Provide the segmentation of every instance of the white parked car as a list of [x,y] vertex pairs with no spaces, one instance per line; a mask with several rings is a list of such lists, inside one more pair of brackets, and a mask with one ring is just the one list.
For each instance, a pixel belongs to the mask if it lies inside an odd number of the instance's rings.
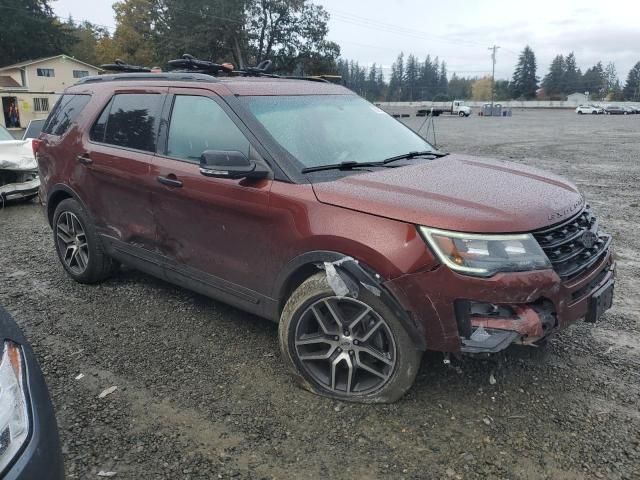
[[580,105],[575,110],[577,114],[603,114],[605,110],[601,107],[596,105]]
[[0,207],[4,206],[5,201],[21,199],[27,201],[37,196],[40,183],[38,175],[38,169],[32,146],[33,140],[30,138],[17,141],[4,127],[0,126]]

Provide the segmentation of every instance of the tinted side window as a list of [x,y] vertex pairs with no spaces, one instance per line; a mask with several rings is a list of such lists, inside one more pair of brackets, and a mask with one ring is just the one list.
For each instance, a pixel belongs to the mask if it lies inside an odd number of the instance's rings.
[[167,150],[167,156],[198,162],[201,155],[205,150],[233,150],[241,152],[249,156],[250,143],[221,107],[212,98],[196,96],[179,96],[175,97],[169,130]]
[[162,94],[118,94],[112,99],[105,130],[104,142],[113,145],[151,152],[155,152],[158,124],[158,119],[161,108]]
[[105,136],[106,126],[109,115],[113,101],[113,99],[111,99],[103,110],[100,116],[95,123],[91,129],[90,134],[90,140],[101,143],[104,142]]
[[67,94],[62,96],[58,101],[49,115],[43,128],[43,132],[54,135],[61,135],[65,133],[80,113],[91,99],[90,95],[71,95]]

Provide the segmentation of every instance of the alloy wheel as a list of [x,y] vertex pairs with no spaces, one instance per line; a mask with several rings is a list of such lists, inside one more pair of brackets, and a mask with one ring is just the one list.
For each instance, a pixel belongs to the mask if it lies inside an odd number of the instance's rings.
[[385,320],[366,304],[350,297],[335,297],[325,297],[316,301],[303,312],[297,324],[294,338],[296,355],[304,371],[323,387],[332,392],[344,395],[361,395],[377,390],[387,383],[394,371],[397,359],[396,345],[391,330]]
[[71,272],[77,275],[82,274],[87,268],[89,261],[89,248],[85,231],[80,221],[76,215],[69,211],[63,211],[58,218],[56,226],[56,240],[60,255],[64,263]]

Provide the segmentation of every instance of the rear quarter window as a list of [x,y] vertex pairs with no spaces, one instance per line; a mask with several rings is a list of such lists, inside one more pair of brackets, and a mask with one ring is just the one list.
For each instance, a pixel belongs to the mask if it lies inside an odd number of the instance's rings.
[[60,98],[47,118],[42,130],[45,133],[59,136],[64,134],[76,120],[78,116],[90,101],[91,95],[84,95],[65,94]]

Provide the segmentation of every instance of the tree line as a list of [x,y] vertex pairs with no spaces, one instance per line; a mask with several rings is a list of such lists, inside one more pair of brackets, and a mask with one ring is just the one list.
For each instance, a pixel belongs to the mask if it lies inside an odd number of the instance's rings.
[[230,61],[237,66],[254,65],[265,59],[272,60],[277,71],[300,74],[325,73],[335,71],[341,48],[335,43],[327,39],[329,14],[323,7],[306,0],[122,0],[113,4],[116,26],[112,33],[108,27],[84,21],[77,23],[71,18],[63,20],[56,17],[51,8],[51,0],[3,0],[0,4],[0,65],[6,65],[28,59],[64,53],[94,65],[112,63],[118,57],[129,63],[147,66],[164,66],[167,61],[187,53],[202,59],[221,62]]
[[413,54],[400,53],[392,64],[390,74],[385,75],[380,64],[366,66],[340,57],[340,46],[328,39],[329,12],[309,0],[121,0],[113,4],[116,23],[115,29],[85,21],[57,18],[50,7],[51,0],[3,0],[0,4],[0,65],[6,65],[29,59],[64,53],[94,65],[113,62],[118,57],[131,64],[162,67],[170,59],[189,53],[199,58],[221,62],[230,61],[238,66],[253,65],[264,59],[273,60],[277,72],[287,74],[341,74],[343,84],[357,93],[373,101],[433,101],[457,98],[478,100],[541,99],[561,100],[573,92],[588,92],[593,100],[625,100],[640,101],[640,61],[634,65],[621,85],[614,63],[598,62],[583,72],[577,65],[575,54],[557,55],[551,63],[545,76],[540,80],[535,52],[527,45],[520,54],[510,80],[459,76],[455,72],[449,77],[446,62],[428,54],[421,60]]

